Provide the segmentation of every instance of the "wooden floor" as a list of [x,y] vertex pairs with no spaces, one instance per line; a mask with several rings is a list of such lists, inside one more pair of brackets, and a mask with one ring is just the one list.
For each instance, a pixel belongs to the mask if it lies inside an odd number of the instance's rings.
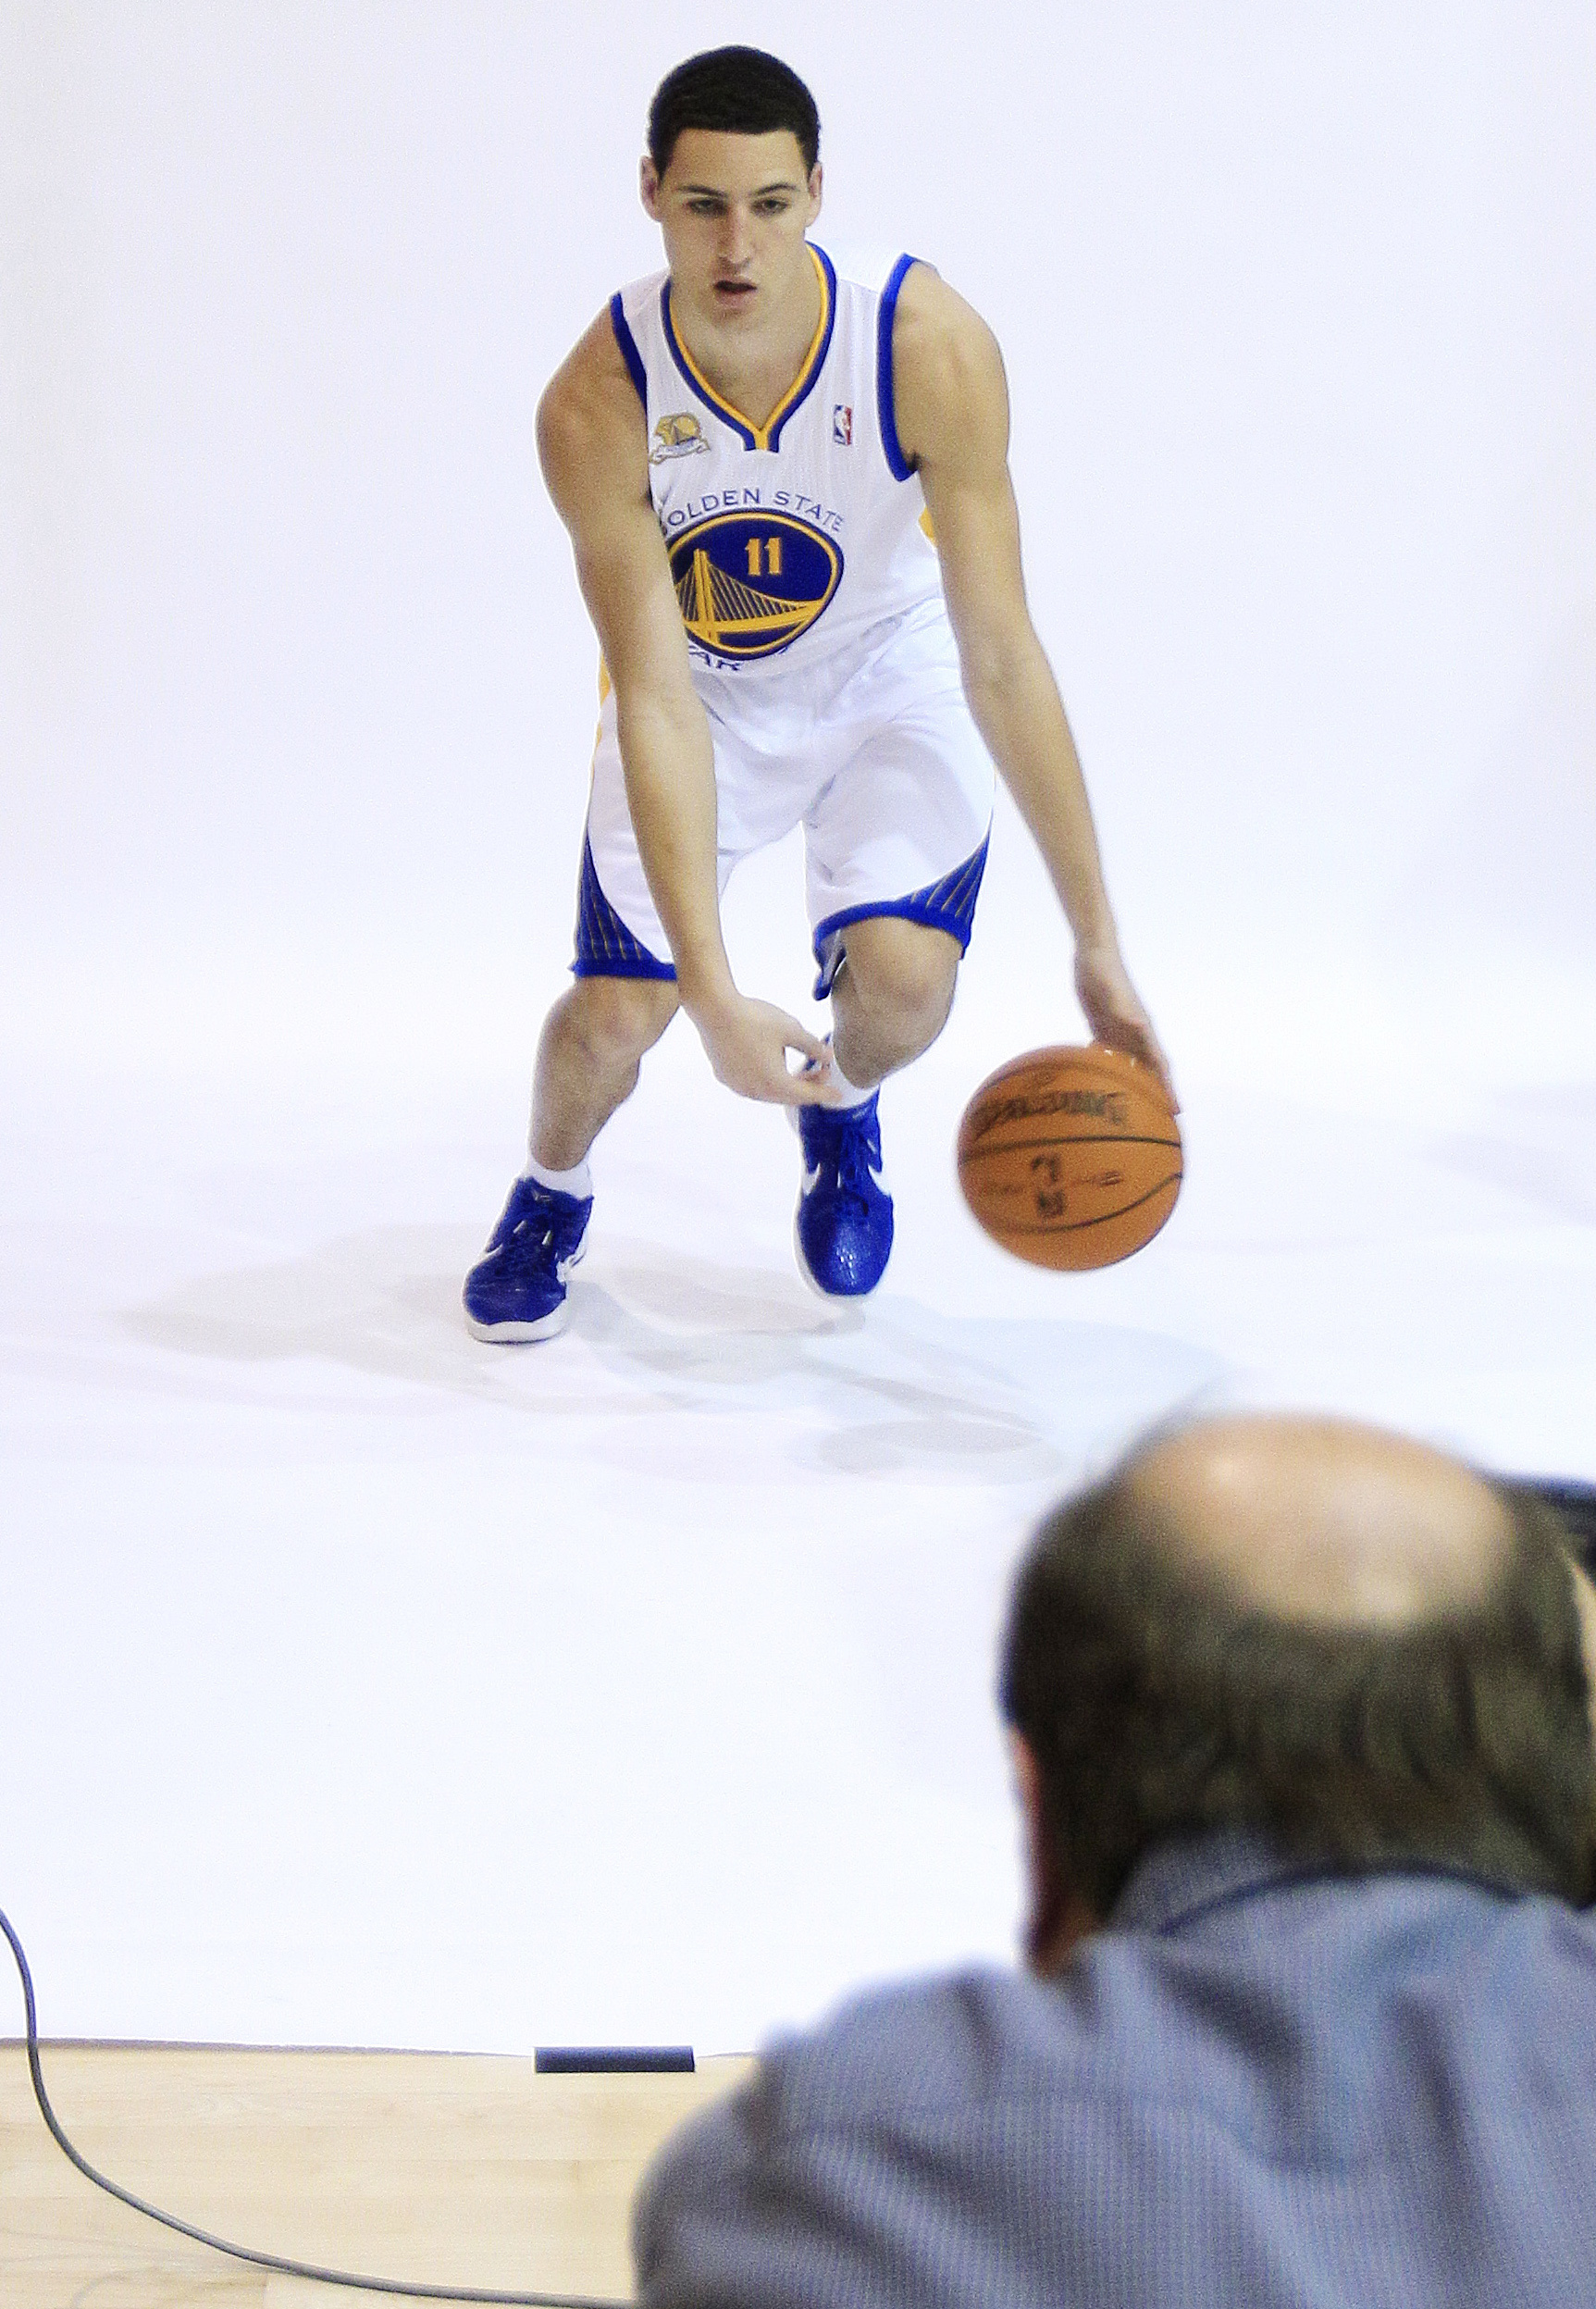
[[[90,2164],[163,2209],[242,2245],[367,2274],[427,2282],[628,2297],[627,2210],[632,2190],[652,2152],[676,2124],[737,2082],[752,2064],[737,2057],[703,2062],[696,2075],[538,2078],[528,2058],[417,2054],[64,2044],[42,2051],[45,2085],[63,2128]],[[0,2042],[0,2303],[7,2309],[241,2309],[378,2299],[251,2269],[166,2232],[103,2194],[72,2168],[46,2132],[31,2095],[23,2044]]]

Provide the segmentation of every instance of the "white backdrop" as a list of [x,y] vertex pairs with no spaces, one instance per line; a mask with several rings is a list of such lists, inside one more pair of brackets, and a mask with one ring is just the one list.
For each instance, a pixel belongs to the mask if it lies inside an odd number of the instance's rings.
[[[1030,1514],[1146,1414],[1197,1394],[1293,1395],[1404,1418],[1498,1459],[1596,1471],[1589,1394],[1596,1108],[1596,21],[1587,5],[1128,7],[811,6],[790,24],[713,5],[683,25],[640,6],[0,0],[0,946],[7,1080],[7,1589],[33,1639],[8,1682],[5,1905],[39,1938],[46,2025],[60,2030],[492,2043],[571,2033],[742,2042],[863,1971],[1006,1944],[1015,1889],[986,1685],[1005,1570]],[[814,84],[823,118],[827,230],[923,253],[990,317],[1007,353],[1031,596],[1080,737],[1127,950],[1185,1091],[1193,1182],[1167,1246],[1064,1301],[959,1229],[945,1150],[968,1088],[1011,1050],[1076,1033],[1065,937],[1035,858],[1006,807],[955,1026],[889,1110],[904,1232],[894,1283],[861,1330],[796,1297],[783,1265],[791,1155],[779,1127],[716,1095],[682,1026],[600,1154],[605,1226],[566,1360],[497,1359],[461,1338],[452,1295],[515,1165],[535,1027],[566,965],[593,709],[594,649],[532,451],[540,385],[612,287],[659,262],[634,186],[647,97],[686,43],[772,40]],[[743,983],[801,1008],[810,974],[790,850],[733,886],[728,927]],[[825,1726],[761,1715],[774,1659]],[[642,1583],[610,1654],[599,1638],[618,1577]]]
[[[564,965],[591,717],[591,642],[532,452],[539,386],[612,286],[659,261],[634,189],[642,112],[682,32],[649,8],[354,5],[20,6],[8,0],[1,71],[6,975],[42,1024],[122,1050],[227,1025],[252,1044],[378,1030],[499,1041]],[[1389,1036],[1390,967],[1422,954],[1413,1036],[1547,958],[1590,968],[1596,822],[1595,25],[1579,6],[1086,10],[927,8],[909,42],[894,10],[822,3],[794,23],[786,48],[820,91],[830,181],[824,224],[923,250],[993,320],[1008,356],[1030,584],[1081,738],[1130,951],[1180,1049],[1246,1068],[1259,1032],[1302,1040],[1270,989],[1303,975],[1326,1013]],[[1481,1023],[1532,1037],[1527,1065],[1567,1047],[1514,999]],[[754,972],[801,993],[803,957],[785,930]],[[749,35],[749,10],[708,7],[693,36]]]

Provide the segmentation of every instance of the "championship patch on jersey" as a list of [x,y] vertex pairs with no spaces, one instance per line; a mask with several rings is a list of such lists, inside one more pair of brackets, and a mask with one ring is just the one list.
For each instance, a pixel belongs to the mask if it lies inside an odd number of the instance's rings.
[[757,509],[711,515],[670,537],[669,562],[688,637],[706,650],[727,660],[759,658],[783,651],[816,622],[835,594],[844,568],[841,551],[825,534],[789,514]]
[[662,416],[656,424],[654,443],[650,453],[650,464],[657,465],[668,459],[710,452],[710,443],[704,437],[700,420],[691,412],[677,412]]

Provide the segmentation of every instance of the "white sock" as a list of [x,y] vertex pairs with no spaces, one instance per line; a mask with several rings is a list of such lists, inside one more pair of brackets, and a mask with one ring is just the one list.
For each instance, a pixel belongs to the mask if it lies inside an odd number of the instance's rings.
[[540,1164],[529,1156],[519,1175],[523,1178],[530,1178],[551,1190],[585,1198],[592,1193],[590,1167],[586,1158],[577,1165],[565,1171],[553,1170]]
[[[831,1079],[834,1086],[841,1094],[843,1106],[851,1107],[862,1104],[872,1095],[872,1089],[860,1089],[844,1075],[833,1051],[831,1062]],[[827,1048],[831,1048],[828,1037]]]

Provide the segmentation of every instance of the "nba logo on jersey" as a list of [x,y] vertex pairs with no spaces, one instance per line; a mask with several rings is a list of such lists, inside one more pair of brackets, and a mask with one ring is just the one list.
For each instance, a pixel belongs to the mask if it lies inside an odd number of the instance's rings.
[[834,406],[833,424],[833,441],[841,445],[851,445],[853,435],[853,411],[851,405],[838,403]]

